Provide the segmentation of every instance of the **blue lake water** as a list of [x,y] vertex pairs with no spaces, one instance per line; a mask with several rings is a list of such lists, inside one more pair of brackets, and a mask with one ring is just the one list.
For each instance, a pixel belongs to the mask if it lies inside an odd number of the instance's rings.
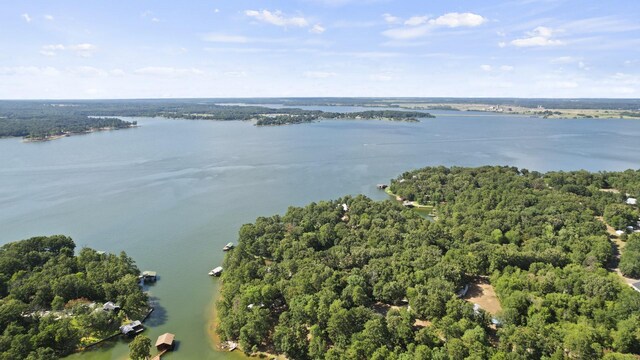
[[[0,139],[0,244],[37,235],[64,234],[72,236],[78,245],[113,252],[125,251],[135,258],[141,269],[156,270],[161,278],[149,291],[159,306],[147,335],[153,338],[168,331],[176,334],[180,344],[178,351],[170,355],[168,359],[220,359],[240,356],[216,352],[209,336],[211,311],[219,283],[206,275],[208,271],[222,262],[222,245],[236,240],[239,227],[259,216],[285,212],[288,206],[361,193],[376,199],[387,199],[386,195],[374,187],[407,170],[430,165],[473,166],[492,164],[511,165],[540,171],[555,170],[621,170],[640,167],[640,121],[614,119],[574,120],[555,120],[481,113],[433,111],[439,117],[415,123],[399,123],[380,121],[326,121],[309,124],[258,128],[247,122],[196,121],[138,118],[139,128],[82,135],[44,143],[23,143],[18,139]],[[121,359],[127,356],[127,345],[122,341],[113,347],[74,356],[83,359]],[[355,111],[363,108],[313,107],[333,111]]]

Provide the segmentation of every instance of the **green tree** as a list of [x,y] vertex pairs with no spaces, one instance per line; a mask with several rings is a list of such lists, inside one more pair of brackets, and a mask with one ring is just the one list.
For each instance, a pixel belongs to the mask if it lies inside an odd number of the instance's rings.
[[146,336],[142,335],[137,335],[129,344],[129,355],[132,360],[144,360],[148,359],[151,355],[151,339]]

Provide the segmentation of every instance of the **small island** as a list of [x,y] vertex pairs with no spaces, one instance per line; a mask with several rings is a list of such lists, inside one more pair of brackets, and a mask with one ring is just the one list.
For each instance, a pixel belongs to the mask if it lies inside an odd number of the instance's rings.
[[[241,226],[237,247],[225,257],[222,292],[217,304],[220,340],[238,344],[244,353],[260,356],[282,354],[291,359],[538,359],[542,358],[629,359],[640,354],[640,337],[628,334],[640,334],[640,283],[627,277],[640,274],[640,247],[639,212],[635,200],[640,193],[640,171],[590,173],[585,171],[541,173],[513,167],[487,166],[478,168],[432,167],[406,172],[390,182],[390,190],[405,200],[434,205],[437,220],[429,220],[394,200],[374,201],[362,195],[289,208],[285,214],[257,218],[254,223]],[[609,228],[621,229],[617,236]]]
[[58,235],[46,237],[36,237],[3,245],[0,249],[0,348],[1,358],[9,360],[36,359],[54,359],[68,355],[103,339],[118,336],[129,328],[140,329],[135,320],[142,319],[149,311],[148,298],[139,285],[138,277],[140,273],[133,260],[123,252],[118,255],[108,254],[85,248],[74,254],[75,244],[69,237]]

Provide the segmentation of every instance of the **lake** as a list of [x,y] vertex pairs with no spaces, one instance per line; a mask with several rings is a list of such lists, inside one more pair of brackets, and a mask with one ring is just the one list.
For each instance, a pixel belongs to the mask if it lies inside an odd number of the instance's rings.
[[[236,240],[239,227],[259,216],[285,212],[288,206],[361,193],[376,199],[389,198],[375,184],[386,183],[406,170],[430,165],[473,166],[492,164],[512,165],[540,171],[555,170],[621,170],[640,167],[640,121],[614,119],[602,120],[553,120],[482,113],[432,111],[439,117],[415,123],[397,123],[381,121],[326,121],[309,124],[258,128],[247,122],[196,121],[138,118],[139,128],[90,134],[41,143],[23,143],[18,139],[0,139],[0,244],[37,235],[64,234],[71,236],[78,246],[113,252],[125,251],[134,258],[141,270],[157,270],[160,280],[148,289],[157,306],[146,335],[153,339],[165,332],[175,333],[180,347],[167,359],[231,359],[241,355],[216,352],[210,339],[209,330],[214,298],[219,288],[219,281],[206,275],[208,271],[222,262],[224,244]],[[76,359],[125,359],[128,352],[127,344],[120,341],[117,346],[72,356]],[[357,110],[353,109],[313,107],[325,110]]]

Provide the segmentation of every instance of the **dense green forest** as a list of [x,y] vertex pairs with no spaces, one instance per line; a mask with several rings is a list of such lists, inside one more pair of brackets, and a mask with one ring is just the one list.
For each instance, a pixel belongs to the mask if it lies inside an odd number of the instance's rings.
[[[138,279],[139,271],[133,260],[124,253],[117,255],[100,253],[88,248],[81,249],[78,255],[74,255],[75,244],[70,238],[63,236],[37,237],[26,240],[10,243],[0,247],[0,360],[54,359],[74,352],[79,346],[113,334],[126,318],[138,319],[146,313],[148,306],[147,296],[140,289]],[[117,314],[103,310],[102,306],[105,301],[113,301],[123,308]]]
[[[409,171],[391,182],[391,190],[405,198],[435,205],[436,221],[431,221],[391,200],[377,202],[360,195],[310,204],[304,208],[292,207],[285,214],[261,218],[240,228],[238,246],[225,257],[222,294],[218,304],[220,320],[218,331],[224,340],[238,340],[244,352],[268,351],[299,359],[634,359],[640,352],[640,295],[607,267],[613,262],[612,245],[600,216],[621,204],[638,217],[637,208],[624,204],[626,194],[639,194],[640,172],[632,171],[621,173],[553,172],[544,174],[510,167],[475,168],[439,167]],[[489,282],[496,291],[502,310],[493,315],[458,296],[459,291],[478,281]],[[640,235],[629,235],[629,251],[640,251]],[[601,190],[615,187],[619,192]]]
[[33,140],[45,140],[52,137],[67,134],[77,134],[106,128],[111,129],[119,129],[128,128],[136,125],[136,122],[129,122],[114,118],[99,118],[83,116],[79,116],[43,115],[45,116],[32,117],[14,116],[10,117],[0,118],[0,137],[22,137]]

